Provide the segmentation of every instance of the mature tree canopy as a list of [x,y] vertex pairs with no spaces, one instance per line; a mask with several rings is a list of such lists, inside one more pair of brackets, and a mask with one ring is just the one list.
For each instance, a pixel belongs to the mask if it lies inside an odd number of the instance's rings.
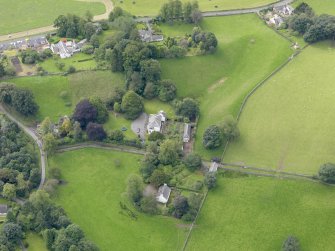
[[185,214],[186,214],[189,208],[189,206],[187,198],[183,196],[180,195],[176,197],[175,198],[173,202],[174,209],[174,213],[173,213],[176,218],[180,218]]
[[165,102],[167,102],[171,101],[176,98],[177,94],[177,89],[174,83],[170,80],[163,80],[160,82],[159,99]]
[[321,166],[319,170],[319,176],[321,180],[327,183],[334,184],[335,184],[335,164],[331,163],[326,163]]
[[73,115],[73,119],[76,121],[78,121],[83,129],[86,128],[87,124],[90,122],[95,122],[97,119],[98,113],[95,107],[86,99],[82,100],[77,104]]
[[102,101],[100,97],[94,96],[89,99],[89,101],[93,106],[96,110],[97,112],[97,116],[96,121],[101,124],[107,122],[109,116],[106,104]]
[[217,126],[215,125],[211,125],[213,126],[209,126],[204,133],[203,138],[203,144],[205,148],[210,149],[214,149],[219,147],[222,145],[223,137],[221,129]]
[[209,189],[213,189],[216,185],[216,180],[217,182],[216,175],[216,174],[212,172],[208,172],[207,174],[206,172],[205,179],[205,183],[208,188]]
[[199,106],[197,101],[191,98],[184,98],[181,102],[177,102],[176,107],[176,111],[177,115],[178,115],[189,118],[190,120],[194,120],[199,114]]
[[159,155],[158,157],[160,162],[165,165],[176,165],[180,157],[181,147],[179,143],[175,140],[171,139],[167,139],[169,140],[165,140],[160,146]]
[[122,110],[124,113],[126,118],[132,120],[136,119],[143,111],[144,107],[143,103],[142,98],[132,91],[129,91],[123,96],[121,106]]
[[86,130],[87,132],[88,139],[92,141],[100,141],[104,140],[107,136],[107,135],[102,125],[100,124],[90,122],[87,126]]
[[223,136],[227,139],[229,140],[233,140],[239,137],[240,133],[239,130],[237,126],[237,121],[231,116],[224,118],[224,120],[222,126]]
[[191,153],[185,157],[184,162],[185,164],[189,169],[193,171],[201,167],[202,163],[201,156],[197,154],[193,153]]

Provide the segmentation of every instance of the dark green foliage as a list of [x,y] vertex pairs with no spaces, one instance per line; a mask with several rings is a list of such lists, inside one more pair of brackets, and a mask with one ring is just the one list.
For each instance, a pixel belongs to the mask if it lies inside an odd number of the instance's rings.
[[313,23],[313,19],[305,14],[301,14],[299,15],[295,15],[291,18],[289,20],[288,24],[291,29],[295,31],[297,31],[301,34],[305,34],[306,32],[310,27]]
[[173,202],[174,210],[173,214],[175,218],[180,218],[185,214],[188,212],[189,206],[187,198],[183,196],[179,195],[180,196],[176,196]]
[[71,74],[76,72],[76,68],[73,66],[69,66],[67,71],[70,75]]
[[205,183],[208,188],[208,189],[212,189],[216,187],[216,181],[217,183],[216,174],[212,172],[208,172],[207,174],[206,172],[205,179]]
[[9,242],[14,244],[18,244],[21,239],[22,241],[23,235],[23,234],[21,226],[17,224],[13,223],[6,223],[3,225],[2,232],[4,236]]
[[89,140],[94,141],[104,141],[102,140],[106,139],[107,135],[102,125],[97,123],[89,122],[86,129],[87,135]]
[[305,41],[311,43],[328,39],[334,39],[335,35],[335,18],[334,16],[326,15],[322,15],[320,16],[315,18],[314,20],[314,24],[310,26],[304,36]]
[[121,8],[117,6],[118,7],[115,7],[111,13],[109,15],[109,21],[112,22],[116,20],[114,19],[116,19],[124,14],[124,11],[121,9],[123,8]]
[[140,171],[144,179],[144,180],[148,180],[152,174],[159,164],[158,153],[151,152],[147,152],[143,160],[142,159],[142,163]]
[[191,169],[189,170],[194,171],[200,168],[202,164],[201,156],[197,154],[193,153],[191,153],[185,157],[184,162],[188,169]]
[[143,96],[148,99],[150,99],[155,98],[158,94],[159,88],[158,84],[151,82],[147,82],[145,86],[144,93],[143,91]]
[[29,50],[22,51],[20,54],[22,61],[22,63],[27,64],[34,64],[38,61],[40,61],[40,57],[37,51],[29,49]]
[[181,146],[176,140],[168,139],[167,138],[160,146],[160,148],[158,158],[160,162],[161,163],[165,165],[176,165],[178,162],[180,158],[181,152]]
[[84,54],[93,54],[94,52],[94,47],[91,45],[84,45],[81,50]]
[[162,185],[170,182],[171,176],[166,172],[163,169],[159,168],[160,169],[155,169],[151,175],[150,180],[149,178],[150,183],[156,187],[157,188]]
[[111,141],[113,141],[118,142],[118,143],[123,141],[125,136],[124,135],[122,131],[120,130],[115,130],[111,132],[109,137]]
[[294,14],[300,15],[301,14],[306,14],[308,16],[312,16],[314,15],[314,11],[312,9],[307,3],[303,2],[299,4],[294,10]]
[[74,112],[73,117],[74,120],[79,122],[81,127],[81,128],[85,129],[88,123],[91,122],[95,122],[97,119],[98,114],[96,109],[87,99],[83,99],[85,100],[82,100],[77,104]]
[[163,80],[160,82],[159,99],[165,102],[171,101],[176,98],[177,94],[177,89],[174,83],[170,80]]
[[159,141],[164,140],[165,137],[164,136],[162,133],[154,131],[155,132],[153,132],[148,136],[148,140],[151,141]]
[[223,135],[226,139],[230,140],[234,140],[238,138],[240,134],[239,130],[237,126],[237,121],[231,116],[225,118],[223,123],[222,125],[222,129]]
[[4,83],[0,84],[0,102],[2,102],[10,106],[11,106],[18,112],[25,116],[34,115],[37,113],[39,107],[38,106],[34,100],[34,96],[30,90],[17,88],[15,85],[7,83]]
[[213,126],[209,126],[204,133],[203,138],[203,146],[208,149],[214,149],[219,147],[222,145],[223,137],[221,129],[217,126],[215,125],[211,125]]
[[106,104],[98,97],[96,96],[90,98],[89,101],[93,106],[96,110],[97,112],[97,116],[96,121],[101,124],[107,122],[109,116]]
[[143,195],[143,186],[141,177],[137,175],[133,174],[128,177],[127,185],[127,189],[126,192],[128,197],[130,201],[136,204],[138,204],[140,201]]
[[194,120],[199,114],[199,106],[197,101],[191,98],[185,98],[181,101],[176,103],[176,114],[190,119],[190,120]]
[[140,69],[141,76],[145,82],[156,82],[160,80],[161,76],[161,69],[160,64],[157,60],[151,59],[147,59],[149,60],[144,60],[140,62]]
[[154,215],[155,214],[158,212],[157,204],[155,196],[146,196],[142,198],[140,203],[141,205],[140,207],[142,211],[148,214]]
[[128,89],[133,91],[137,94],[142,96],[144,92],[146,85],[142,78],[141,74],[139,72],[135,71],[130,74],[129,78],[127,78],[127,83]]
[[299,241],[296,237],[292,236],[288,236],[288,237],[283,244],[282,249],[284,251],[300,251],[300,245]]
[[193,42],[200,47],[201,51],[205,53],[213,53],[215,50],[218,44],[217,37],[216,39],[215,33],[202,31],[200,27],[195,27],[192,32],[191,37]]
[[121,108],[124,113],[125,117],[126,118],[132,120],[136,119],[139,115],[143,112],[144,108],[143,102],[141,97],[136,94],[136,93],[132,91],[128,91],[123,97],[122,99]]
[[321,166],[319,170],[319,178],[324,182],[332,184],[335,184],[335,164],[331,163],[326,163]]
[[[199,7],[197,2],[189,3],[191,2],[186,2],[183,7],[181,0],[173,0],[163,4],[163,5],[160,10],[159,17],[160,17],[162,21],[171,23],[174,21],[183,21],[187,23],[198,23],[201,19],[199,21],[199,18],[194,18],[194,13],[196,12],[200,12]],[[200,15],[201,16],[201,12]]]

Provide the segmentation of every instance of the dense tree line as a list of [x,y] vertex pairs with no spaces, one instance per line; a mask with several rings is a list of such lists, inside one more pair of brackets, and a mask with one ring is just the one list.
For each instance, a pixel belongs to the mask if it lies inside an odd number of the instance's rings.
[[319,16],[315,15],[313,11],[309,5],[305,3],[301,3],[294,11],[295,14],[288,20],[288,26],[293,30],[303,35],[306,42],[311,43],[329,39],[335,39],[335,17],[333,16],[324,14]]
[[54,27],[58,28],[57,29],[57,35],[61,37],[74,38],[85,38],[89,41],[95,34],[101,30],[101,27],[97,27],[97,25],[92,23],[92,18],[90,15],[86,15],[86,17],[82,18],[72,14],[68,14],[66,15],[61,15],[56,18],[54,22]]
[[0,86],[0,102],[12,107],[13,108],[18,112],[25,116],[34,115],[37,113],[39,107],[38,106],[34,99],[34,97],[31,91],[26,89],[22,89],[17,87],[13,84],[7,83],[1,83]]
[[193,23],[197,24],[201,21],[202,17],[201,11],[199,9],[198,2],[196,1],[192,2],[187,2],[183,4],[180,0],[170,0],[170,1],[164,4],[163,5],[160,10],[159,17],[163,22],[167,22],[171,23],[174,21],[183,21],[187,23]]
[[11,122],[4,117],[0,115],[0,191],[2,196],[11,200],[17,196],[22,197],[27,196],[30,191],[38,186],[40,181],[40,173],[36,154],[34,151],[34,147],[27,137],[19,128],[15,123]]
[[51,251],[77,250],[90,251],[99,250],[95,245],[86,239],[83,232],[78,225],[72,224],[70,219],[66,215],[63,209],[52,202],[48,194],[44,190],[39,190],[31,195],[28,201],[25,202],[22,207],[14,208],[8,213],[6,221],[0,233],[0,249],[3,250],[13,251],[19,242],[23,237],[23,232],[33,231],[42,235],[46,243],[46,247]]
[[35,50],[29,49],[21,52],[20,51],[20,56],[22,60],[22,63],[27,64],[35,64],[35,63],[43,61],[48,58],[52,57],[52,51],[49,49],[43,50],[42,52],[38,52]]
[[5,76],[14,76],[16,73],[14,68],[9,64],[8,57],[5,55],[0,55],[0,78],[4,77]]

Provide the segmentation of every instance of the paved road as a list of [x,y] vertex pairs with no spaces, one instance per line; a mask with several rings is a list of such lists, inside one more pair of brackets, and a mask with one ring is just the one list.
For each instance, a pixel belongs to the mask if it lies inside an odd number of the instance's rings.
[[[23,37],[41,34],[51,32],[55,30],[56,30],[52,25],[48,26],[33,29],[25,31],[14,33],[12,33],[9,38],[9,35],[1,35],[0,38],[0,42],[8,41],[11,40],[15,40]],[[96,21],[107,19],[109,14],[113,9],[113,4],[111,0],[78,0],[76,1],[95,2],[100,2],[104,4],[106,9],[105,13],[100,15],[94,16],[93,20]]]
[[41,189],[43,186],[45,181],[46,171],[46,154],[43,149],[43,144],[41,140],[37,135],[37,134],[33,128],[30,128],[24,125],[10,114],[10,113],[5,110],[1,104],[0,105],[0,111],[4,113],[9,119],[15,123],[27,134],[35,141],[39,149],[40,154],[41,174],[41,179],[40,184],[38,189]]

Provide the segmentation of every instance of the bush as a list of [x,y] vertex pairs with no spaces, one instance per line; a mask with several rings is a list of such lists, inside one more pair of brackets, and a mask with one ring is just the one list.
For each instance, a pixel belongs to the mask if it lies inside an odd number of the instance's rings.
[[214,149],[219,147],[222,145],[223,137],[222,132],[218,126],[214,125],[210,126],[209,126],[204,133],[203,138],[203,146],[208,149]]
[[94,53],[94,47],[91,45],[84,45],[81,50],[84,54],[88,54],[89,55]]
[[209,190],[210,189],[214,189],[212,188],[216,187],[217,178],[216,180],[216,174],[212,172],[208,172],[210,173],[206,173],[205,178],[205,183]]
[[147,213],[152,215],[157,214],[158,209],[157,208],[157,204],[155,196],[146,196],[141,199],[141,205],[140,207],[143,212]]
[[121,142],[123,141],[125,136],[124,135],[122,131],[120,130],[115,130],[111,132],[109,137],[111,141]]
[[198,102],[191,98],[186,98],[181,101],[182,102],[177,102],[176,105],[176,114],[181,116],[189,118],[190,120],[194,120],[199,114],[199,107]]
[[174,83],[170,80],[162,80],[161,83],[161,85],[159,93],[159,99],[165,102],[171,101],[176,98],[177,93],[177,89]]
[[300,249],[300,244],[297,238],[293,236],[288,236],[288,237],[283,244],[282,249],[284,251],[299,251]]
[[195,171],[197,169],[201,167],[202,163],[201,156],[197,154],[193,153],[190,153],[189,155],[185,157],[184,162],[188,169],[192,170],[190,171]]
[[107,135],[102,125],[95,123],[90,122],[87,126],[86,130],[87,132],[88,139],[92,141],[103,141],[107,136]]
[[68,71],[66,71],[70,74],[71,74],[76,72],[76,68],[73,66],[69,66]]
[[154,131],[154,133],[153,131],[150,135],[149,133],[148,140],[151,141],[157,141],[164,140],[165,137],[164,136],[162,133]]
[[319,176],[320,180],[321,180],[326,183],[335,184],[335,164],[331,163],[327,163],[323,165],[322,165],[319,170]]

